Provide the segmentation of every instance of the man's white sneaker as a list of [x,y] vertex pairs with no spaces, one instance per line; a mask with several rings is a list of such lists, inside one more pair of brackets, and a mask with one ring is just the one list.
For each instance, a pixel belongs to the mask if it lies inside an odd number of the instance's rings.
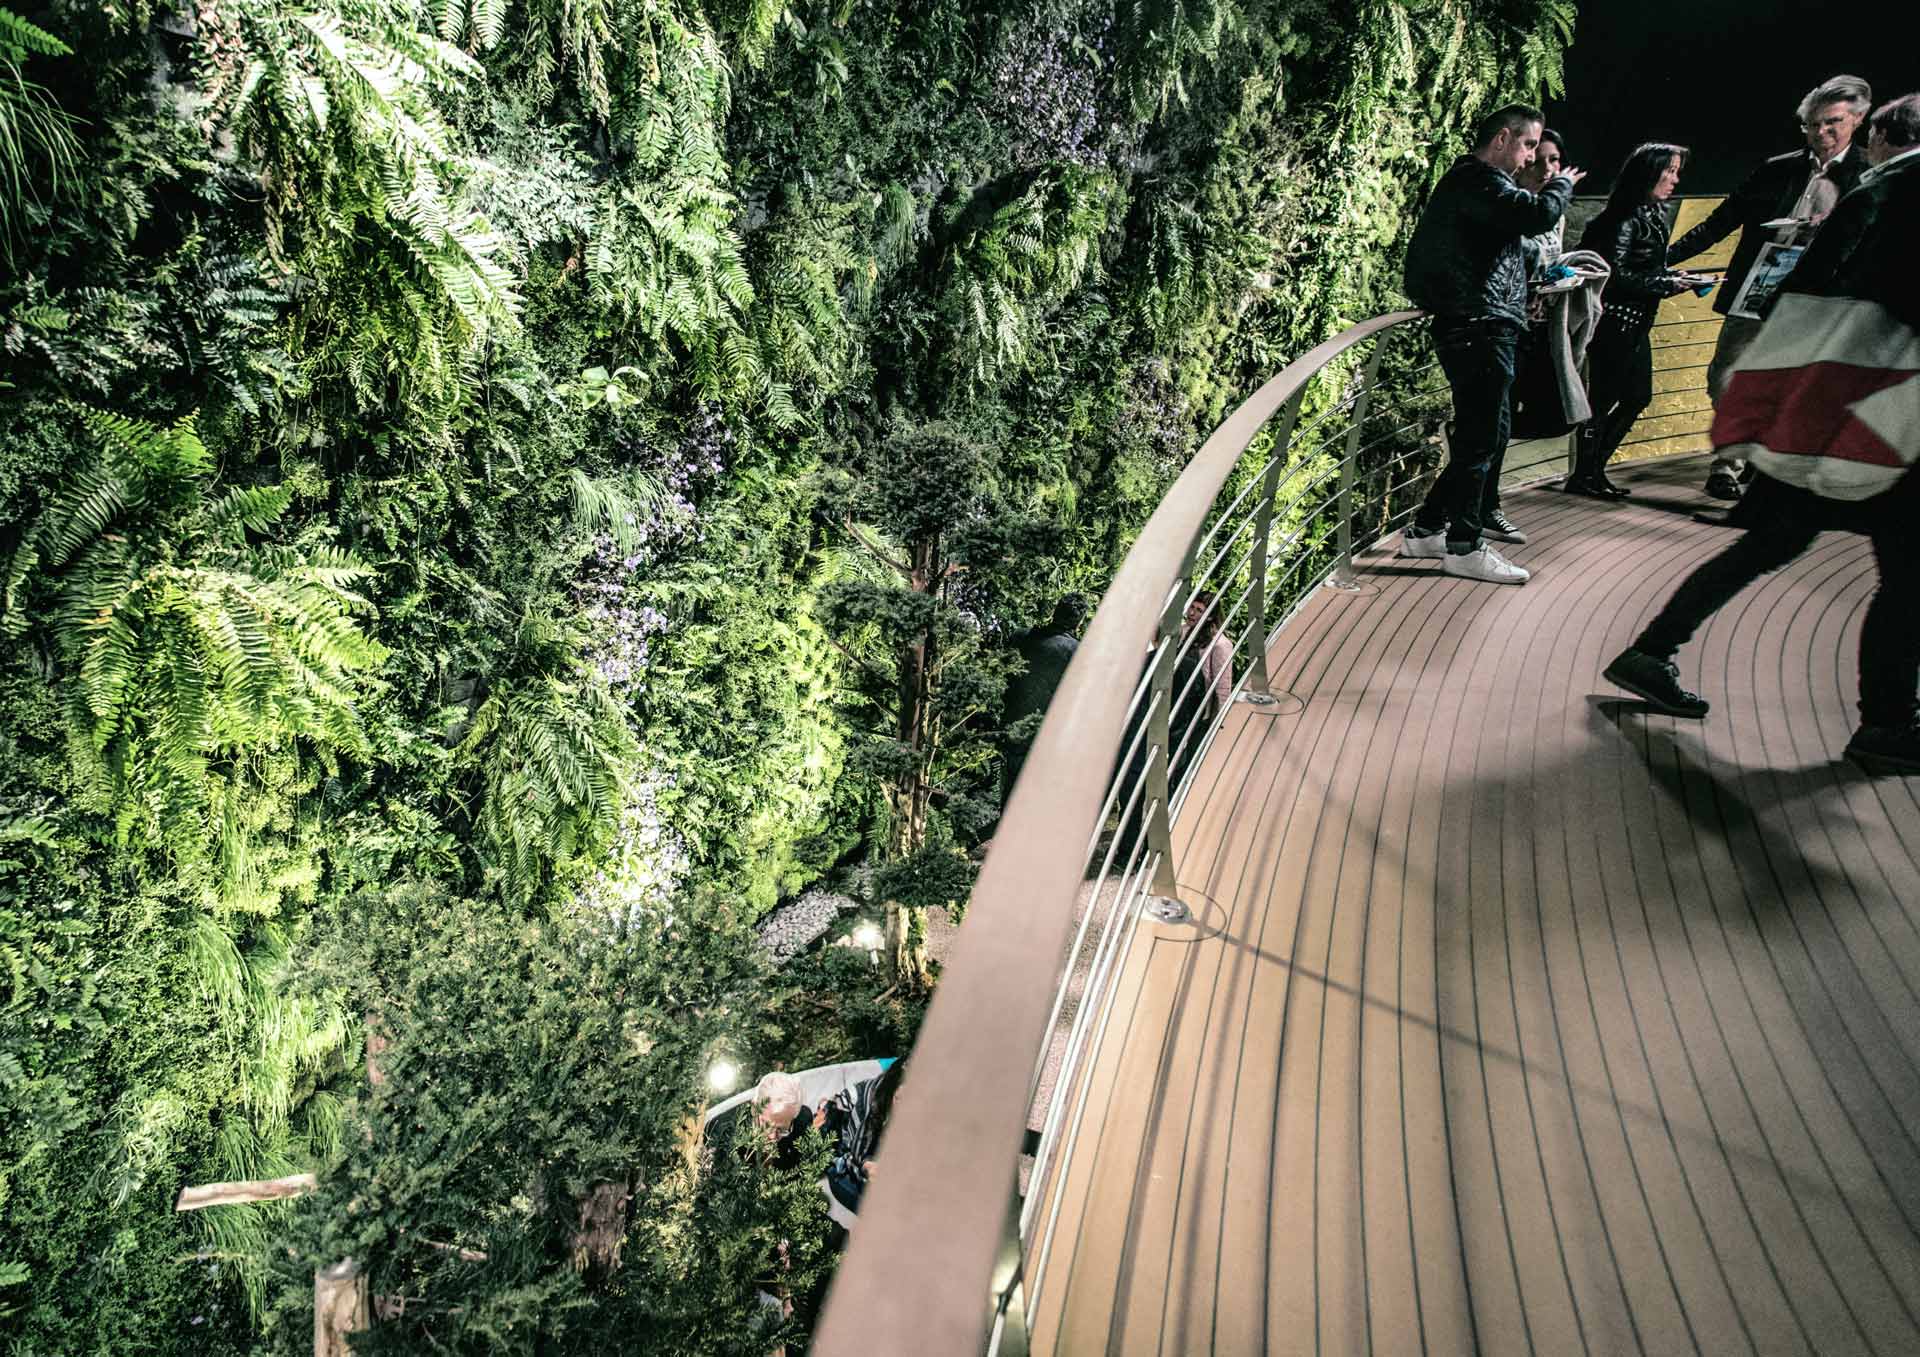
[[1530,577],[1529,571],[1508,561],[1489,546],[1483,546],[1476,550],[1462,554],[1448,553],[1442,570],[1449,575],[1493,583],[1518,585],[1526,583]]
[[1446,530],[1443,528],[1427,534],[1420,534],[1410,527],[1403,532],[1399,553],[1402,558],[1421,559],[1438,559],[1446,555]]

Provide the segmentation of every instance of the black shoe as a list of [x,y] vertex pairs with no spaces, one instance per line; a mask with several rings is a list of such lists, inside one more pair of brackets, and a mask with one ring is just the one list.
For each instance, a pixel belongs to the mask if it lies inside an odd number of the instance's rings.
[[1736,501],[1743,497],[1743,487],[1735,476],[1722,467],[1711,472],[1703,490],[1708,496],[1723,500]]
[[1482,536],[1487,539],[1506,544],[1525,545],[1528,539],[1524,532],[1507,517],[1502,510],[1496,509],[1482,519]]
[[1671,662],[1630,647],[1614,659],[1603,672],[1604,679],[1643,699],[1658,713],[1676,717],[1699,719],[1708,714],[1710,703],[1684,688],[1678,682],[1678,667]]
[[1630,489],[1618,485],[1609,480],[1603,468],[1596,473],[1595,478],[1604,496],[1610,498],[1624,498],[1633,494]]
[[1920,725],[1910,723],[1903,727],[1863,725],[1853,734],[1844,754],[1871,776],[1905,776],[1920,775]]
[[1561,487],[1564,492],[1602,500],[1610,500],[1614,496],[1609,495],[1598,479],[1590,475],[1584,476],[1577,473],[1565,479]]

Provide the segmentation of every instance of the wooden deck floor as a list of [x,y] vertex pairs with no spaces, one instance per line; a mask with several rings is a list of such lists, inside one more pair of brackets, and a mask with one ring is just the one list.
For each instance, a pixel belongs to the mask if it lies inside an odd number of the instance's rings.
[[1200,1354],[1920,1353],[1920,780],[1869,781],[1839,758],[1854,719],[1855,636],[1874,576],[1866,541],[1838,535],[1736,600],[1682,655],[1683,675],[1716,704],[1705,724],[1650,716],[1597,677],[1679,578],[1730,536],[1690,520],[1704,464],[1690,459],[1629,470],[1634,500],[1608,507],[1538,488],[1507,497],[1535,544],[1512,552],[1537,575],[1520,590],[1447,579],[1433,563],[1368,557],[1363,595],[1323,592],[1279,636],[1272,673],[1307,703],[1295,716],[1231,715],[1183,812],[1181,879],[1203,927],[1143,930],[1128,960],[1066,1196],[1068,1211],[1035,1307],[1036,1352]]

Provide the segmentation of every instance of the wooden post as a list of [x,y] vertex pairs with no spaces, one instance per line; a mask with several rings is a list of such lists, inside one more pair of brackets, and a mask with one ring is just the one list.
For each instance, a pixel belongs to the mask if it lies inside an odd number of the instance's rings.
[[352,1357],[347,1335],[370,1326],[370,1307],[366,1282],[355,1262],[350,1258],[315,1272],[314,1357]]

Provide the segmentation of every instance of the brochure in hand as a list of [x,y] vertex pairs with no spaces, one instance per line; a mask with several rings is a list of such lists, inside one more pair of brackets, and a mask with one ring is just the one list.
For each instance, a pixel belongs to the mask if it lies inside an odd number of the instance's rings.
[[1802,256],[1805,247],[1767,243],[1761,250],[1729,307],[1729,315],[1745,319],[1761,319],[1767,305]]

